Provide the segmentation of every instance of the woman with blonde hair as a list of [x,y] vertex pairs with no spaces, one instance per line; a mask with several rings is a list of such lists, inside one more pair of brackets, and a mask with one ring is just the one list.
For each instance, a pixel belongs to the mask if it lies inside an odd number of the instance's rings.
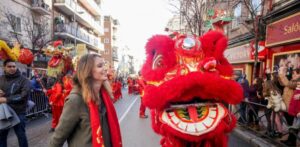
[[81,57],[77,65],[76,72],[74,76],[74,86],[64,105],[63,112],[58,125],[50,141],[49,147],[61,147],[67,139],[68,143],[68,146],[73,147],[77,146],[84,147],[122,147],[122,145],[120,129],[116,113],[110,97],[112,91],[107,80],[107,72],[104,66],[104,60],[99,54],[87,54]]

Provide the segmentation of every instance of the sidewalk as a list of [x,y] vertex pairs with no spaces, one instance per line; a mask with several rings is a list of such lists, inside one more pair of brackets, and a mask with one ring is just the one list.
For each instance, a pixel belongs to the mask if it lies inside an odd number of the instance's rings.
[[239,137],[255,147],[274,147],[278,146],[278,144],[276,145],[273,143],[264,138],[260,137],[259,135],[252,132],[251,131],[238,126],[233,130],[233,134],[239,136]]
[[[43,116],[27,122],[26,127],[26,131],[29,147],[47,147],[48,145],[50,136],[52,135],[49,131],[51,124],[51,115],[48,117]],[[12,128],[9,133],[8,140],[7,139],[8,145],[8,147],[19,147],[18,143],[17,138]],[[66,145],[63,146],[66,147]]]
[[[286,146],[279,141],[284,140],[286,140],[288,136],[288,128],[286,124],[284,122],[283,125],[283,132],[281,133],[285,134],[280,138],[281,137],[272,137],[268,136],[265,134],[267,130],[267,121],[265,116],[263,115],[265,114],[263,110],[260,110],[258,114],[258,116],[262,116],[261,120],[259,122],[260,128],[258,131],[253,129],[246,125],[246,126],[241,125],[237,124],[237,126],[233,133],[235,133],[241,136],[246,140],[254,144],[258,144],[255,146],[262,146],[266,143],[261,144],[258,142],[263,142],[258,139],[261,139],[269,144],[266,145],[268,146],[272,145],[275,146],[279,146],[283,147]],[[300,147],[300,142],[298,139],[297,142],[297,147]],[[237,113],[236,118],[239,118],[238,114]]]

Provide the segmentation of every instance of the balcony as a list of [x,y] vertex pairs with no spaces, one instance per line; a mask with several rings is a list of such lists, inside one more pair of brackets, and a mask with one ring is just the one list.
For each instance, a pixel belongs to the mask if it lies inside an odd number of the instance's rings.
[[50,9],[49,8],[49,4],[48,6],[45,2],[44,4],[44,0],[34,0],[32,1],[32,5],[31,9],[37,13],[41,14],[42,15],[51,15]]
[[75,20],[86,27],[89,28],[93,29],[94,32],[99,35],[103,35],[103,29],[101,29],[102,27],[98,24],[97,23],[92,15],[88,14],[90,13],[85,10],[85,9],[78,5],[76,7],[76,3],[72,0],[56,0],[54,4],[54,6],[61,10],[64,13],[70,16],[76,15],[75,16]]
[[115,42],[117,39],[116,35],[113,35],[112,38]]
[[100,38],[89,33],[84,29],[80,27],[76,27],[76,24],[74,23],[71,23],[67,24],[59,24],[55,25],[54,31],[56,36],[59,36],[63,38],[69,38],[76,39],[80,43],[88,44],[87,45],[88,47],[94,50],[98,51],[103,49],[101,45]]
[[85,7],[95,16],[101,15],[101,11],[99,3],[98,5],[94,0],[79,0],[80,4],[81,2],[84,7]]
[[118,58],[118,57],[117,53],[113,53],[112,57],[113,61],[119,61]]

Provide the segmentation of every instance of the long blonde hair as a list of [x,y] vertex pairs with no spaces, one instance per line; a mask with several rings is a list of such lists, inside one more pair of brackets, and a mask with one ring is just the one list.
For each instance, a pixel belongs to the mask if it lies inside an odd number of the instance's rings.
[[[81,57],[77,64],[76,73],[74,77],[74,80],[75,84],[79,86],[79,87],[82,91],[83,98],[86,104],[87,103],[91,101],[91,100],[99,104],[99,91],[95,91],[93,87],[94,83],[93,76],[92,71],[93,73],[93,68],[95,63],[95,59],[98,58],[103,58],[98,54],[86,54]],[[112,90],[108,82],[109,81],[104,81],[102,85],[103,85],[106,90],[109,94],[111,97]]]

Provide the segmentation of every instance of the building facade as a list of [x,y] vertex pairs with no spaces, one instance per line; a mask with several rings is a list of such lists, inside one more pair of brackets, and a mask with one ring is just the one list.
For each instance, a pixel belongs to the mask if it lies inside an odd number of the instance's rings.
[[[199,8],[203,12],[201,18],[205,22],[210,18],[212,10],[220,10],[232,17],[232,22],[226,25],[223,33],[229,38],[228,48],[224,54],[225,56],[233,66],[235,73],[242,73],[247,75],[247,79],[251,82],[254,77],[263,77],[266,69],[271,69],[271,71],[277,71],[281,64],[289,64],[295,68],[299,67],[299,46],[300,27],[299,8],[300,0],[253,0],[245,1],[235,0],[229,1],[215,0],[217,1],[198,0]],[[182,26],[177,24],[181,24],[178,17],[174,17],[167,26],[173,30],[181,30]],[[204,27],[200,28],[204,32],[208,31],[208,29]]]
[[101,52],[101,53],[104,58],[108,63],[111,67],[111,68],[116,69],[118,64],[118,41],[117,43],[118,29],[119,23],[117,19],[114,19],[110,16],[104,16],[104,34],[101,38],[102,41],[104,45],[104,51]]
[[[76,48],[72,52],[72,56],[73,56],[80,52],[92,52],[99,53],[104,50],[104,46],[101,41],[101,37],[104,33],[104,27],[102,9],[102,0],[6,0],[5,3],[0,3],[0,39],[5,41],[12,47],[17,40],[22,46],[22,47],[31,49],[33,53],[37,53],[48,44],[56,40],[63,40],[64,46]],[[49,58],[42,54],[36,54],[34,62],[30,67],[37,68],[47,68],[47,62]]]
[[268,67],[274,71],[278,69],[283,66],[289,68],[300,68],[300,1],[296,0],[292,1],[282,1],[276,0],[271,4],[272,6],[270,13],[263,17],[263,21],[265,22],[266,26],[266,35],[265,33],[266,47],[269,49],[267,61],[266,63]]
[[[224,1],[206,2],[205,6],[207,10],[220,10],[225,12],[225,14],[229,14],[232,18],[230,23],[224,27],[224,33],[229,39],[228,45],[228,49],[224,53],[224,55],[233,66],[235,73],[245,74],[248,81],[252,81],[253,77],[262,76],[266,67],[266,63],[267,59],[266,55],[262,55],[262,53],[265,53],[264,34],[264,28],[262,24],[261,18],[269,12],[269,5],[270,1],[260,0],[254,0],[244,1],[235,0],[231,1]],[[257,59],[255,59],[255,50],[256,46],[263,51]],[[204,19],[208,19],[207,15],[210,13],[205,13]]]
[[[11,48],[15,42],[19,42],[22,48],[27,48],[31,49],[34,54],[40,49],[48,42],[51,40],[51,35],[52,29],[51,22],[52,0],[6,0],[5,3],[3,2],[0,3],[0,39],[6,41]],[[47,62],[45,56],[36,56],[36,57],[32,66],[41,67],[45,67]],[[21,64],[17,64],[21,72],[27,72],[27,67]]]
[[[102,5],[102,0],[53,0],[53,31],[52,35],[55,40],[59,39],[64,41],[64,46],[76,46],[76,50],[81,50],[79,51],[85,50],[85,52],[91,52],[100,53],[101,50],[104,50],[104,47],[99,37],[103,35],[103,16],[101,7]],[[74,52],[80,52],[76,51]]]

